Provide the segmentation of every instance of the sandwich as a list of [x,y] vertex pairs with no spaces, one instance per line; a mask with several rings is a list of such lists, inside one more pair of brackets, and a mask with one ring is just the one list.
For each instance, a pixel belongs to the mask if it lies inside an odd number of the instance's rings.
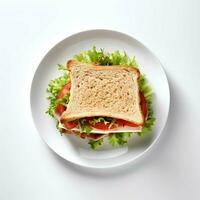
[[[128,58],[126,54],[122,54],[117,51],[108,55],[102,50],[98,52],[95,47],[93,49],[79,54],[75,56],[75,59],[68,60],[65,66],[59,64],[59,69],[64,70],[64,75],[54,80],[50,81],[48,91],[52,94],[49,96],[50,104],[47,112],[57,120],[57,127],[62,134],[66,134],[75,135],[81,138],[89,140],[90,146],[94,149],[101,145],[106,137],[111,145],[124,145],[131,136],[131,135],[135,133],[141,136],[146,132],[150,132],[154,123],[153,113],[151,103],[152,99],[151,90],[147,84],[145,78],[141,74],[136,64],[134,59]],[[118,58],[118,62],[116,62],[116,58]]]

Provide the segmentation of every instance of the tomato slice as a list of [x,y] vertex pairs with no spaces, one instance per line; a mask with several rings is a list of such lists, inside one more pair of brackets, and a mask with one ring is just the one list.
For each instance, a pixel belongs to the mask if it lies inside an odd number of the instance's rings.
[[[59,92],[57,97],[58,99],[63,97],[64,95],[70,91],[71,86],[71,82],[68,82],[68,83],[64,85],[60,92]],[[66,109],[66,107],[65,106],[61,104],[57,104],[55,109],[55,113],[60,116],[61,116],[61,115]]]
[[111,123],[106,123],[106,124],[103,122],[99,122],[94,124],[90,123],[90,125],[91,127],[102,130],[109,130],[117,127],[116,124],[111,125]]
[[137,127],[140,125],[135,124],[135,123],[124,120],[120,119],[118,119],[117,122],[118,125],[121,126],[126,126],[124,125],[128,126],[133,127]]
[[61,115],[66,109],[66,107],[64,105],[60,104],[58,104],[55,109],[55,113],[60,116],[61,116]]
[[141,103],[140,101],[141,108],[144,118],[146,118],[147,114],[147,107],[145,98],[143,93],[141,91],[140,93],[140,97]]
[[78,124],[74,121],[65,122],[64,120],[63,124],[66,128],[71,129],[75,128],[77,125]]
[[65,84],[59,93],[57,98],[62,98],[65,94],[69,92],[71,87],[71,82],[67,82],[69,83]]

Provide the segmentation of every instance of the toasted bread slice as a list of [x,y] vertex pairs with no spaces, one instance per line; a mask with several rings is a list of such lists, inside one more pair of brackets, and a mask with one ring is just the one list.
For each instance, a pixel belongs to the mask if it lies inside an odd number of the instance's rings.
[[76,60],[71,60],[66,64],[70,71],[71,83],[70,99],[67,106],[67,110],[62,114],[61,118],[61,122],[64,120],[69,121],[75,120],[81,118],[97,116],[103,116],[126,120],[134,123],[139,125],[143,125],[144,121],[143,115],[141,111],[140,102],[138,79],[140,74],[138,69],[132,67],[115,65],[116,66],[99,66],[77,62]]

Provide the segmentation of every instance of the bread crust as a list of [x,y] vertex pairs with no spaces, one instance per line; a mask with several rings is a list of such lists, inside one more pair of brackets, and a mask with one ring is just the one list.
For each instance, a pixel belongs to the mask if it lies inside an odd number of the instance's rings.
[[110,70],[112,70],[120,67],[120,69],[125,69],[125,70],[134,72],[138,74],[138,79],[140,75],[140,73],[139,69],[135,67],[131,67],[127,65],[111,65],[101,66],[103,65],[90,64],[82,63],[76,60],[72,59],[71,59],[67,61],[66,66],[69,71],[71,71],[71,68],[75,65],[81,65],[85,66],[86,65],[92,67],[97,70],[106,70],[108,69],[104,67],[109,67]]

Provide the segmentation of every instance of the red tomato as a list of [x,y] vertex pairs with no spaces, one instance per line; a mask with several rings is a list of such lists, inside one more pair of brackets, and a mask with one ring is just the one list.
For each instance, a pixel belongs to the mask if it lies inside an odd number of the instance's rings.
[[90,125],[91,127],[102,130],[107,130],[111,129],[116,128],[116,125],[114,124],[110,127],[111,124],[110,123],[106,123],[106,124],[103,122],[99,122],[94,124],[90,123]]
[[60,117],[61,115],[66,109],[66,107],[64,105],[60,104],[58,104],[55,109],[56,115],[57,113]]
[[132,127],[138,127],[138,125],[132,122],[127,121],[125,120],[119,119],[118,118],[117,123],[119,126],[124,126],[124,125]]
[[124,121],[126,120],[117,119],[116,124],[117,122],[118,127],[124,126]]
[[78,125],[74,122],[76,121],[71,121],[69,122],[63,122],[63,124],[66,128],[71,129],[77,126]]
[[140,92],[140,97],[141,103],[140,101],[141,108],[144,118],[146,118],[147,114],[147,107],[146,103],[145,98],[142,92]]
[[[71,82],[67,82],[69,83],[65,84],[59,93],[57,97],[58,98],[62,98],[65,94],[69,92],[71,87]],[[58,114],[60,117],[61,115],[66,109],[67,108],[63,105],[61,104],[57,104],[59,105],[56,105],[55,111],[57,115]]]
[[65,84],[61,90],[58,95],[58,98],[62,98],[65,94],[69,92],[71,87],[71,82],[67,82],[69,83]]

